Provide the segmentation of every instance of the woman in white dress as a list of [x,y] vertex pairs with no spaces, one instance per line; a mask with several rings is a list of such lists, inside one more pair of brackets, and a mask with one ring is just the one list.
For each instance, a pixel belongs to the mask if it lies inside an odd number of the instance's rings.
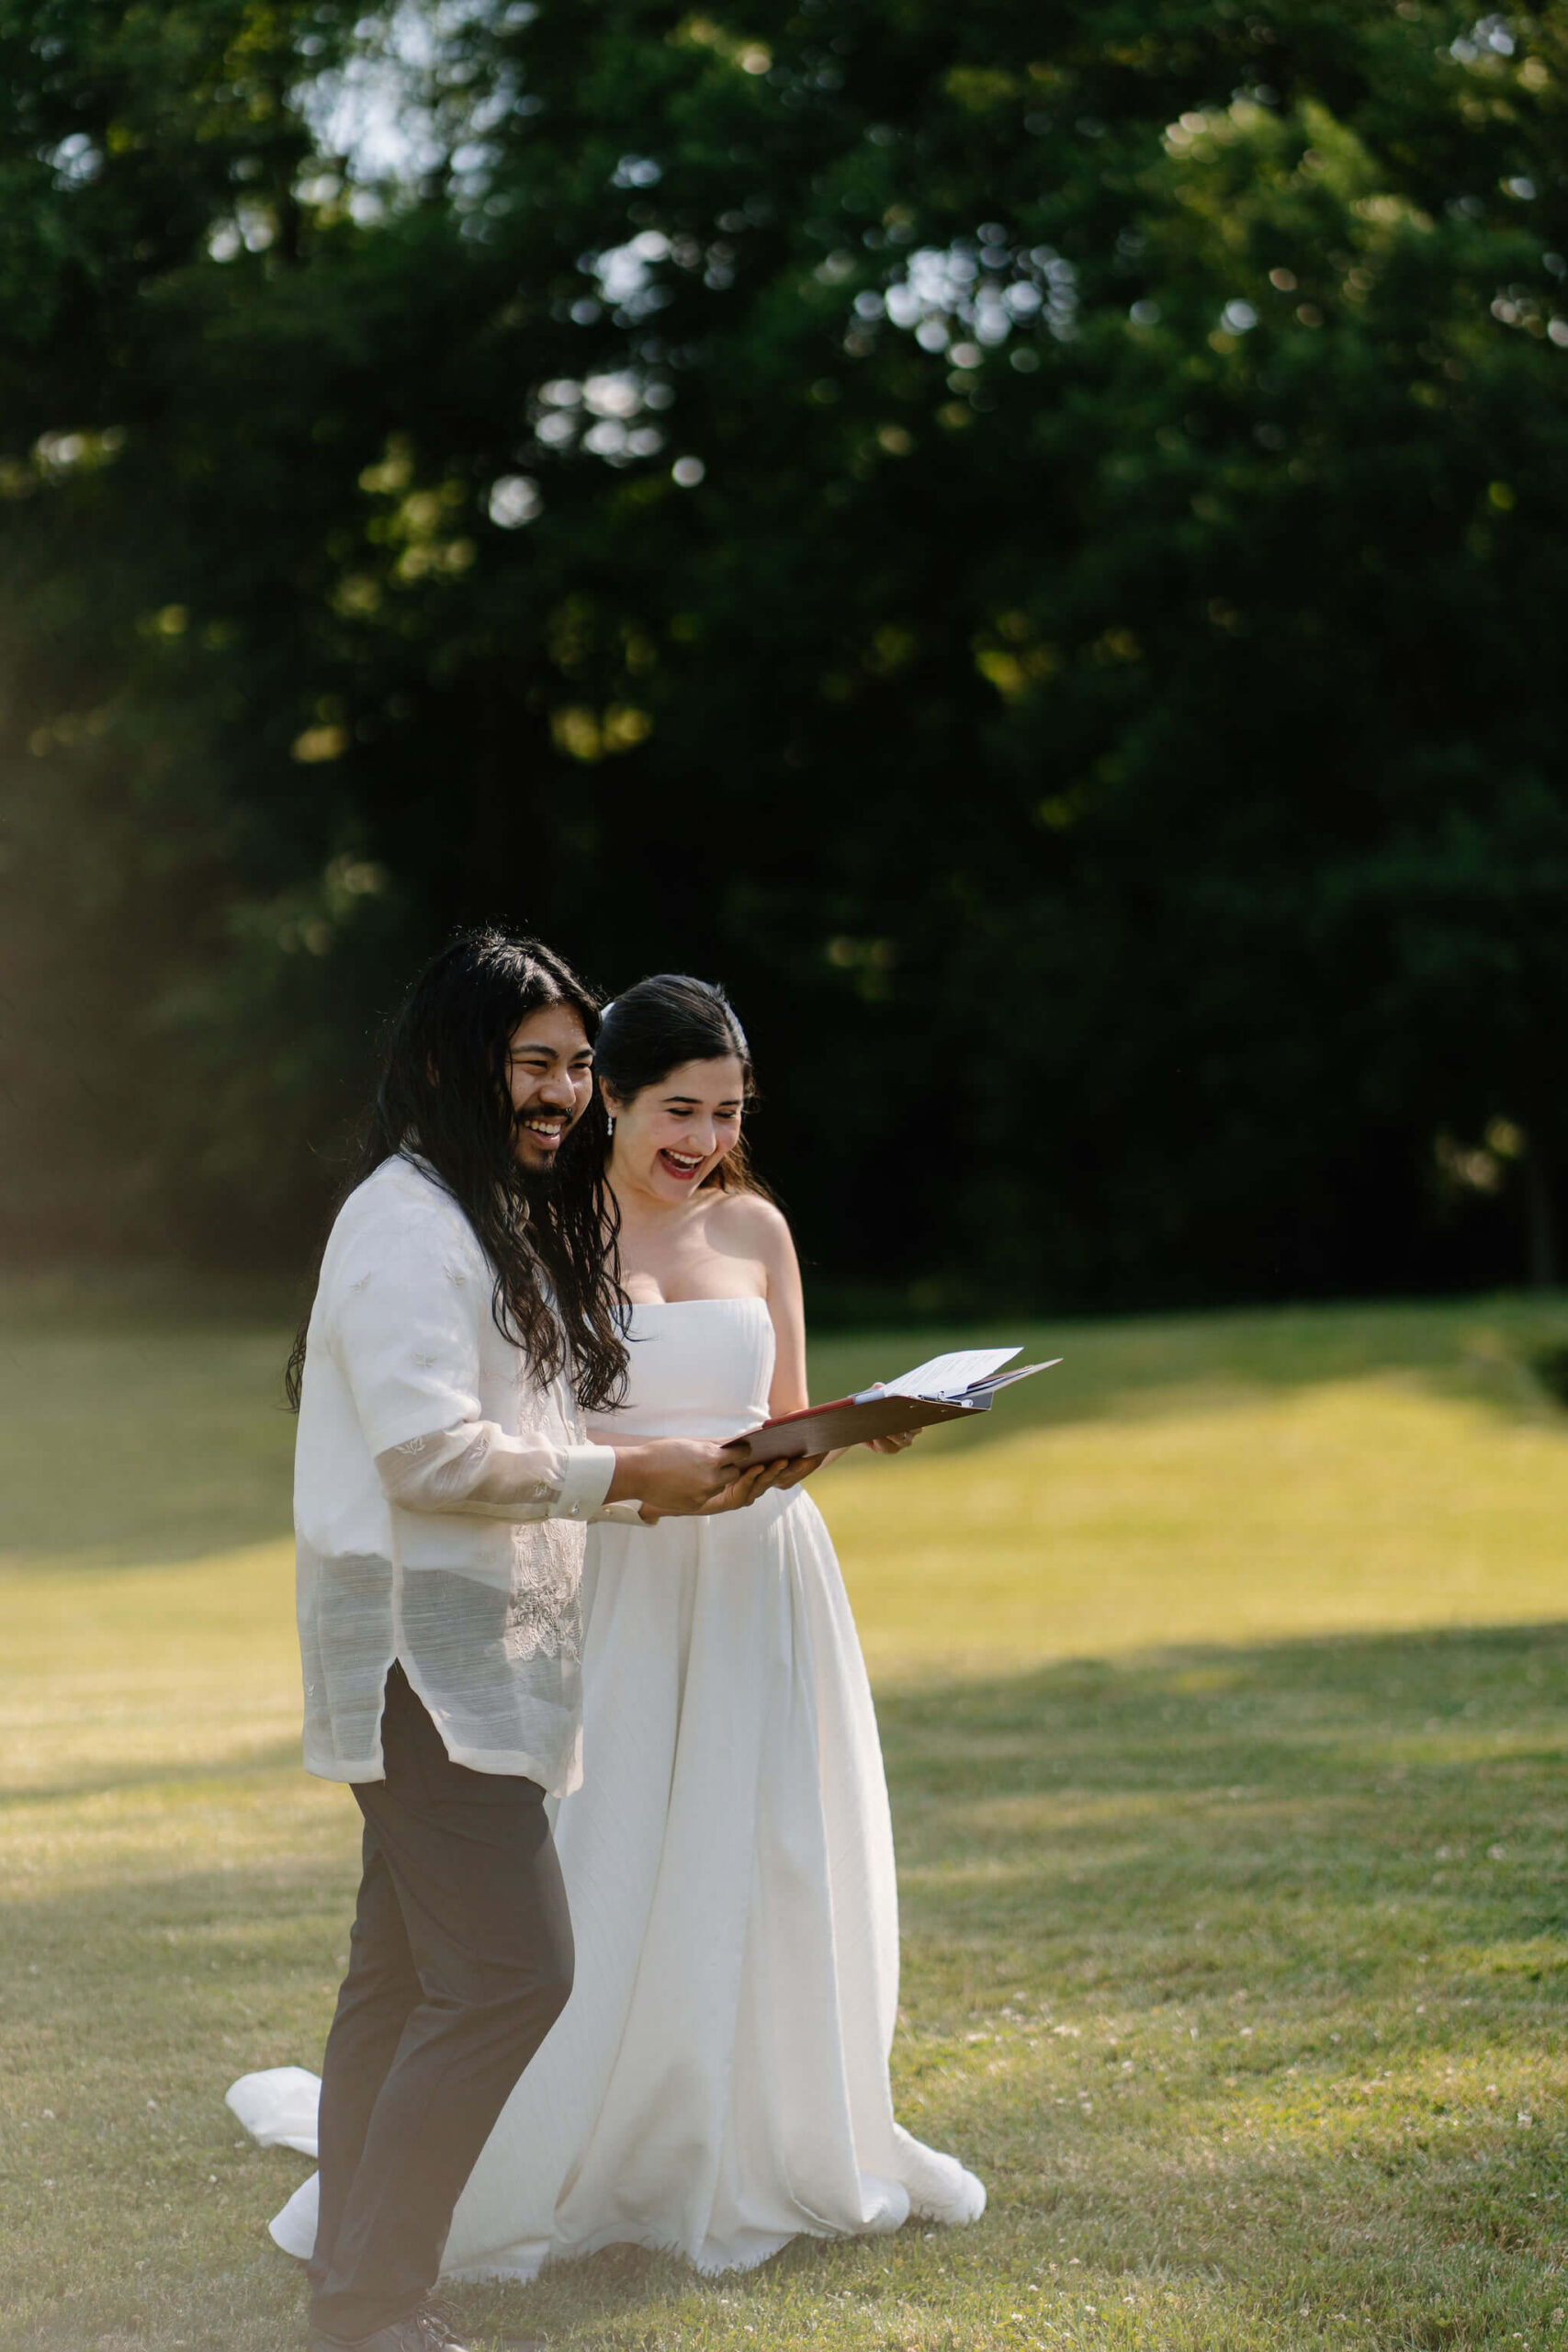
[[[871,1695],[836,1555],[815,1502],[796,1485],[731,1516],[591,1530],[584,1583],[584,1782],[561,1804],[556,1832],[577,1941],[575,1991],[499,2121],[458,2206],[446,2256],[448,2272],[528,2278],[546,2261],[623,2242],[679,2252],[707,2272],[757,2264],[798,2233],[834,2235],[897,2229],[911,2213],[954,2223],[977,2218],[986,2194],[954,2158],[925,2148],[895,2122],[887,2075],[898,1982],[898,1924],[887,1795]],[[614,1128],[609,1176],[619,1211],[623,1285],[632,1304],[630,1392],[615,1430],[726,1437],[807,1403],[801,1282],[786,1220],[747,1176],[740,1131],[750,1074],[744,1035],[720,991],[688,978],[642,981],[607,1009],[595,1059]]]
[[[888,2073],[900,1962],[894,1857],[884,1769],[869,1687],[837,1559],[817,1506],[797,1483],[729,1516],[591,1529],[584,1574],[584,1777],[554,1825],[576,1940],[575,1986],[566,2009],[505,2108],[457,2208],[444,2275],[531,2279],[544,2263],[625,2242],[682,2254],[707,2273],[759,2264],[800,2233],[828,2236],[896,2230],[910,2216],[965,2223],[984,2211],[985,2188],[954,2157],[925,2148],[894,2120]],[[786,1220],[747,1173],[740,1130],[751,1075],[744,1035],[721,991],[687,978],[639,982],[606,1011],[595,1060],[614,1127],[610,1163],[632,1340],[629,1397],[612,1423],[617,1432],[727,1437],[807,1403],[801,1282]],[[312,2182],[273,2225],[280,2244],[308,2253],[314,2226]]]

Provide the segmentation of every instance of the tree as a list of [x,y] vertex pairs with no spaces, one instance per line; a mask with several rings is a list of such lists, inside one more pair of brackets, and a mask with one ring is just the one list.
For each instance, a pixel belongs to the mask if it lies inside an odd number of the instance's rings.
[[1550,632],[1563,560],[1562,11],[1518,23],[1405,3],[936,7],[921,0],[792,0],[692,12],[635,0],[397,13],[376,34],[321,8],[200,6],[149,17],[60,4],[11,10],[1,286],[26,331],[0,389],[6,460],[14,899],[12,1115],[32,1125],[73,1060],[36,1009],[115,1001],[130,1039],[72,1150],[57,1107],[48,1177],[15,1187],[11,1232],[292,1249],[322,1196],[319,1164],[400,971],[454,921],[491,912],[532,919],[613,986],[673,962],[726,978],[755,1032],[768,1097],[762,1143],[826,1280],[1095,1301],[1393,1286],[1510,1270],[1509,1193],[1533,1201],[1536,1270],[1549,1272],[1564,1142],[1554,1042],[1564,995],[1562,719]]

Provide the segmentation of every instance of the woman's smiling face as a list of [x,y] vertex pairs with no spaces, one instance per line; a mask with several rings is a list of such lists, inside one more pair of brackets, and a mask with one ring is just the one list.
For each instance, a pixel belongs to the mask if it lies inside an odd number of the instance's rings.
[[618,1193],[629,1183],[671,1206],[689,1199],[711,1171],[739,1140],[745,1096],[745,1073],[738,1057],[728,1056],[681,1064],[624,1104],[605,1087],[604,1103],[615,1121],[611,1165],[612,1180]]

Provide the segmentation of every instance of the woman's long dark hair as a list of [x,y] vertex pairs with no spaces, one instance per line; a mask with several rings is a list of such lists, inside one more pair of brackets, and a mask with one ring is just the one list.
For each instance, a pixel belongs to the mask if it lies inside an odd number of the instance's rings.
[[[515,1121],[508,1082],[508,1048],[520,1022],[543,1008],[561,1004],[577,1012],[591,1046],[601,1029],[599,1002],[562,959],[536,940],[485,927],[461,933],[420,973],[394,1022],[357,1162],[344,1196],[400,1150],[418,1154],[466,1214],[495,1274],[492,1311],[498,1329],[522,1349],[541,1381],[567,1368],[581,1406],[598,1410],[621,1401],[628,1361],[622,1333],[615,1213],[603,1176],[609,1129],[598,1094],[563,1142],[550,1180],[530,1182],[515,1157]],[[302,1327],[288,1364],[285,1386],[291,1405],[298,1409],[307,1340]]]
[[[737,1057],[743,1070],[743,1102],[748,1108],[758,1099],[750,1047],[743,1028],[721,987],[688,976],[665,974],[648,977],[619,995],[604,1010],[595,1056],[596,1073],[624,1104],[686,1062]],[[773,1197],[750,1166],[744,1136],[703,1180],[705,1186]]]

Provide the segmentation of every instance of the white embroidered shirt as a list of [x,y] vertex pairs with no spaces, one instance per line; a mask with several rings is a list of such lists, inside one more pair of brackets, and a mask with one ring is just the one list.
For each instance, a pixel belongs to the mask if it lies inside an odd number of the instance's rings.
[[306,1769],[324,1778],[351,1781],[383,1778],[379,1717],[386,1674],[396,1657],[433,1717],[454,1760],[477,1770],[526,1776],[562,1794],[581,1781],[581,1570],[589,1520],[637,1520],[636,1502],[604,1503],[615,1460],[612,1448],[588,1442],[566,1376],[540,1384],[523,1352],[495,1327],[492,1270],[465,1214],[436,1179],[407,1156],[387,1160],[344,1204],[329,1238],[310,1318],[296,1450],[295,1505]]

